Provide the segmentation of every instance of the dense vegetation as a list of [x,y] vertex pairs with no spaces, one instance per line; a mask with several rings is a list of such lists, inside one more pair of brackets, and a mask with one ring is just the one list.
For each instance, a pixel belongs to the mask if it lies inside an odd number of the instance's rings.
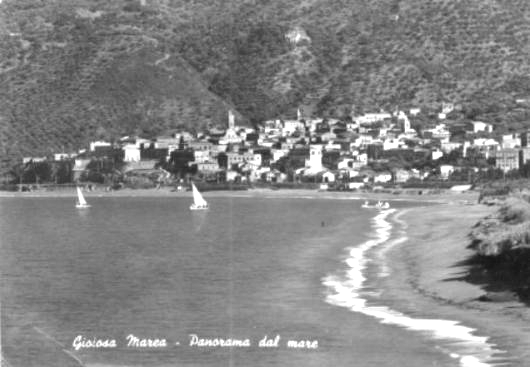
[[521,299],[530,302],[530,206],[528,193],[521,193],[515,196],[509,196],[496,213],[480,221],[473,229],[470,235],[472,240],[470,247],[478,253],[471,261],[480,269],[471,272],[469,277],[488,283],[495,288],[502,289],[508,287],[508,290],[515,291]]
[[[340,117],[350,113],[412,106],[436,109],[445,101],[461,104],[460,117],[486,120],[505,130],[522,127],[530,121],[529,105],[514,102],[530,97],[530,3],[525,0],[471,0],[466,2],[409,0],[290,0],[268,1],[244,0],[211,1],[201,0],[112,0],[4,0],[0,6],[0,153],[2,170],[24,155],[45,155],[52,151],[73,150],[92,139],[103,138],[110,139],[127,133],[147,136],[186,125],[197,128],[226,123],[226,110],[230,107],[237,109],[239,122],[253,123],[280,115],[294,117],[296,106],[303,105],[306,112]],[[299,34],[298,42],[287,39],[286,34]]]

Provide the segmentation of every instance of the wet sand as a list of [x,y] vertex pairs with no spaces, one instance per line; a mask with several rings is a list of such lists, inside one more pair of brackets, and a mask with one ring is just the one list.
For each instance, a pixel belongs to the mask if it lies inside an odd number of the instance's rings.
[[475,222],[497,209],[481,205],[465,205],[454,201],[445,204],[407,209],[397,214],[394,219],[397,228],[401,228],[401,232],[396,236],[406,236],[405,241],[388,250],[387,260],[391,276],[386,278],[382,285],[386,296],[397,301],[400,309],[420,317],[438,317],[451,320],[457,320],[468,326],[477,329],[477,335],[489,336],[492,343],[496,344],[497,348],[506,352],[503,356],[498,354],[499,362],[515,366],[529,366],[530,352],[530,309],[516,299],[493,302],[484,302],[476,299],[486,293],[480,285],[473,285],[461,279],[467,273],[467,267],[461,263],[473,255],[473,251],[466,248],[469,243],[467,235]]

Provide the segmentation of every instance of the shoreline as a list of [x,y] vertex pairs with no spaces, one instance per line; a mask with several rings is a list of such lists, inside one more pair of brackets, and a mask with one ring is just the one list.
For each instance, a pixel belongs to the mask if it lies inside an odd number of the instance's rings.
[[442,315],[436,312],[432,312],[430,308],[409,309],[401,307],[400,300],[412,300],[415,296],[404,290],[401,294],[384,295],[386,288],[381,280],[394,279],[394,273],[385,265],[386,252],[399,247],[406,239],[404,231],[399,230],[396,237],[396,218],[408,210],[381,210],[372,218],[370,227],[372,234],[367,240],[355,246],[347,248],[349,254],[345,261],[347,271],[342,276],[340,272],[330,274],[323,279],[323,283],[329,291],[326,301],[333,305],[345,308],[350,311],[368,316],[385,325],[392,325],[423,337],[448,358],[455,359],[463,367],[494,366],[494,360],[503,351],[482,332],[478,332],[474,326],[453,315]]
[[[458,202],[477,203],[479,194],[473,191],[463,192],[456,192],[446,191],[435,193],[426,193],[422,195],[414,194],[407,191],[396,193],[343,191],[322,191],[307,189],[282,189],[276,190],[260,188],[244,190],[205,191],[201,193],[205,197],[252,197],[326,199],[376,200],[393,201],[407,201],[437,203],[447,203]],[[164,187],[159,189],[122,189],[114,191],[97,190],[91,191],[83,191],[84,196],[88,198],[93,197],[192,197],[191,191],[177,191],[173,188]],[[0,191],[0,198],[45,198],[76,197],[75,188],[50,191],[40,191],[24,192]]]
[[523,366],[530,355],[530,332],[523,327],[530,322],[530,308],[518,300],[504,300],[500,302],[483,302],[478,299],[488,292],[482,288],[488,285],[471,284],[463,279],[469,268],[464,262],[475,253],[467,248],[468,240],[467,236],[475,222],[497,209],[480,205],[466,206],[453,201],[447,205],[438,205],[409,208],[395,213],[390,220],[396,228],[389,241],[389,247],[384,250],[385,266],[389,268],[390,275],[379,282],[379,286],[383,288],[384,297],[397,301],[397,309],[423,317],[432,317],[433,314],[447,320],[456,320],[465,325],[474,328],[476,335],[489,335],[488,340],[501,350],[506,351],[506,355],[495,355],[491,362],[496,363],[506,362],[510,365]]

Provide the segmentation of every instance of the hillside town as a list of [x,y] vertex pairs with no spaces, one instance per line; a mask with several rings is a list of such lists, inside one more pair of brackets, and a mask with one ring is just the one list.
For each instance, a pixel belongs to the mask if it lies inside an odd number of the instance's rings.
[[530,151],[528,131],[505,134],[495,132],[492,124],[480,121],[448,122],[447,117],[454,109],[453,104],[444,104],[442,110],[430,119],[431,123],[414,126],[411,122],[422,112],[420,108],[390,112],[384,111],[354,115],[347,119],[319,118],[306,117],[299,108],[296,118],[268,120],[256,128],[237,125],[234,113],[228,110],[228,126],[223,129],[215,127],[196,134],[180,129],[149,139],[126,135],[115,141],[92,141],[88,147],[77,152],[63,152],[41,157],[25,157],[20,165],[3,181],[18,184],[34,184],[97,183],[117,188],[127,185],[131,187],[157,187],[161,185],[186,183],[190,180],[215,184],[317,184],[322,189],[351,190],[390,186],[439,187],[445,183],[474,184],[477,180],[527,176]]

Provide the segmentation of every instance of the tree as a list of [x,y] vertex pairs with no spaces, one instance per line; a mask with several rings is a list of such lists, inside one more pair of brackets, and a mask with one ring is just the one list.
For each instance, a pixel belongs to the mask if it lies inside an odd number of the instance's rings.
[[57,184],[71,183],[72,179],[72,171],[71,162],[69,161],[62,161],[64,162],[59,162],[56,171],[55,180]]

